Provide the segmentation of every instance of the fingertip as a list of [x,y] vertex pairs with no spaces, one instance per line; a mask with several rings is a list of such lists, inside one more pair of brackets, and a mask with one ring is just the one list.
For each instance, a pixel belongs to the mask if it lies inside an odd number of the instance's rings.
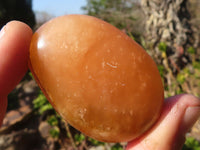
[[13,27],[19,29],[20,30],[21,29],[25,31],[28,31],[26,32],[30,35],[32,35],[32,29],[25,23],[20,21],[14,20],[9,22],[4,26],[11,27]]
[[28,69],[28,59],[29,47],[31,40],[32,34],[32,30],[29,26],[22,22],[18,21],[11,21],[6,24],[3,28],[0,33],[0,85],[0,95],[5,95],[12,91],[12,90],[16,85],[22,78]]
[[[6,36],[10,36],[9,37],[14,35],[14,33],[19,36],[17,37],[26,41],[30,41],[33,33],[31,28],[26,24],[20,21],[14,21],[16,20],[12,21],[11,21],[6,24],[3,28],[2,30],[4,30],[4,35],[6,32]],[[17,38],[16,40],[18,40]]]

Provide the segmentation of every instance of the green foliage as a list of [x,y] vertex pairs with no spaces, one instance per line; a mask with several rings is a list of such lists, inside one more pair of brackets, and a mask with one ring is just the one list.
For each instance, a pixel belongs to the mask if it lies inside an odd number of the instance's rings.
[[120,9],[120,5],[121,7],[122,1],[120,0],[114,0],[116,1],[110,0],[87,0],[87,5],[86,7],[82,7],[84,11],[85,10],[87,13],[88,14],[93,16],[98,15],[99,15],[103,12],[109,9],[113,9],[113,11],[121,10]]
[[60,130],[58,124],[59,124],[59,120],[56,114],[50,116],[48,116],[47,121],[52,127],[50,130],[50,135],[54,138],[58,138],[60,134]]
[[41,93],[40,93],[37,98],[33,101],[34,107],[35,109],[36,107],[36,109],[41,107],[47,103],[47,100],[45,96]]
[[184,75],[185,74],[178,74],[177,77],[177,81],[181,84],[183,84],[185,82],[186,78]]
[[135,40],[135,38],[131,32],[128,32],[129,37],[133,40]]
[[50,132],[50,135],[54,138],[58,138],[60,134],[60,129],[56,126],[53,127],[55,128],[51,128],[49,132]]
[[34,78],[31,72],[28,72],[28,74],[33,80]]
[[179,89],[176,89],[175,93],[176,95],[184,93],[184,92],[181,88],[177,88]]
[[187,68],[185,68],[182,70],[184,74],[188,75],[187,76],[191,74],[189,70],[189,68],[185,67]]
[[51,104],[47,102],[47,104],[46,104],[40,108],[39,113],[40,111],[40,115],[41,114],[46,111],[48,110],[52,110],[53,108]]
[[165,69],[163,65],[158,65],[158,69],[161,76],[162,77],[164,77],[164,73]]
[[56,116],[57,115],[52,115],[48,117],[47,122],[52,126],[57,126],[58,124],[58,120]]
[[179,84],[183,84],[188,76],[190,75],[190,72],[188,68],[184,68],[177,76],[177,80]]
[[194,68],[200,70],[200,61],[194,61],[192,65],[193,65]]
[[191,54],[195,54],[195,50],[196,51],[193,47],[189,47],[187,50],[188,53]]
[[112,149],[110,150],[123,150],[123,147],[118,143],[116,144],[110,148]]
[[187,77],[190,76],[191,73],[190,72],[188,68],[184,68],[177,76],[177,78],[176,78],[179,84],[183,84],[186,80]]
[[183,150],[200,150],[200,143],[192,137],[188,137],[188,139],[187,137],[184,145],[182,149]]
[[166,52],[167,50],[167,46],[165,42],[160,42],[158,46],[159,50],[163,52]]
[[75,134],[74,138],[76,142],[77,145],[84,141],[85,139],[85,137],[82,133],[78,134],[79,133]]
[[85,10],[86,14],[89,15],[97,17],[104,20],[121,29],[123,29],[127,27],[130,29],[132,26],[133,28],[133,22],[135,19],[132,12],[134,3],[133,1],[115,0],[87,0],[87,5],[81,9]]
[[33,100],[33,104],[35,109],[38,109],[39,113],[41,114],[46,111],[49,110],[53,109],[52,105],[51,105],[43,94],[44,93],[40,92],[37,98]]
[[101,142],[92,138],[91,139],[89,136],[88,141],[90,141],[92,145],[96,146],[100,145],[104,145],[106,143],[102,142]]

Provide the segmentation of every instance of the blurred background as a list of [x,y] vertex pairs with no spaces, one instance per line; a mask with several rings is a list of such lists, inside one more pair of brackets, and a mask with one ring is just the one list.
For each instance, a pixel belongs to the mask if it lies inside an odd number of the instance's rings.
[[[97,17],[106,21],[117,27],[128,35],[134,40],[141,44],[157,64],[160,74],[162,78],[165,90],[165,97],[167,97],[182,93],[190,93],[200,97],[200,14],[200,1],[198,0],[105,0],[41,0],[0,0],[0,28],[11,20],[19,20],[28,24],[34,31],[44,23],[52,18],[62,15],[69,14],[85,14]],[[65,123],[48,102],[38,87],[33,78],[31,73],[27,72],[25,76],[13,91],[8,95],[8,107],[6,116],[0,129],[0,150],[75,150],[121,150],[125,148],[126,143],[103,143],[95,140],[84,135],[69,125]],[[194,126],[187,134],[186,141],[182,149],[185,150],[200,150],[200,120],[198,120]]]

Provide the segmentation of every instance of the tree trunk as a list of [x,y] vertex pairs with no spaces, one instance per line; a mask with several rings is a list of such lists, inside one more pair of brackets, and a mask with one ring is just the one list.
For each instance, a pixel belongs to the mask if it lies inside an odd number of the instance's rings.
[[152,56],[157,60],[159,64],[163,64],[162,53],[159,49],[159,45],[162,41],[167,47],[165,53],[169,65],[174,75],[182,68],[190,62],[192,58],[191,59],[190,53],[187,52],[187,50],[191,45],[195,49],[198,45],[198,41],[194,34],[194,29],[191,25],[189,21],[190,21],[190,14],[187,7],[188,0],[141,0],[142,7],[145,13],[147,19],[146,22],[146,37],[149,45],[151,45],[151,48],[155,50],[152,51]]

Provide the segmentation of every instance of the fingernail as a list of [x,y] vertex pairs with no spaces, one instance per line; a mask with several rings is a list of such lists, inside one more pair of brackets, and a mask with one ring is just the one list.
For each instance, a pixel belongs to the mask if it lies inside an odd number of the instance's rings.
[[0,39],[4,36],[5,32],[6,25],[5,27],[4,25],[0,31]]
[[190,106],[192,107],[188,107],[185,112],[183,119],[181,123],[181,129],[180,127],[181,132],[185,134],[186,133],[190,130],[200,116],[200,106]]

